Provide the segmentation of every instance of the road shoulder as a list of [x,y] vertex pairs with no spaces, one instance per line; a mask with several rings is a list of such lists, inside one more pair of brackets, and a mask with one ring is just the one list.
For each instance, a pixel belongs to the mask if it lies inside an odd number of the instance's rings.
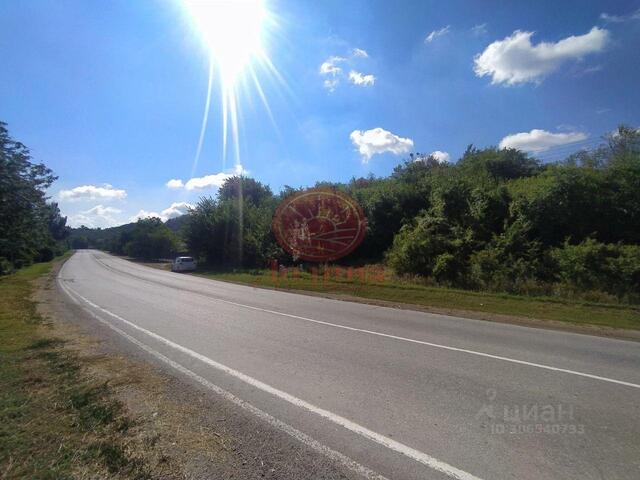
[[270,478],[289,479],[320,478],[331,479],[356,478],[353,474],[243,410],[192,382],[180,376],[171,369],[153,360],[131,344],[97,322],[72,303],[57,286],[55,280],[59,267],[42,280],[37,295],[41,314],[48,319],[47,326],[48,333],[64,340],[65,344],[81,361],[85,375],[108,384],[115,399],[123,405],[133,425],[129,432],[129,446],[147,465],[152,477],[173,478]]

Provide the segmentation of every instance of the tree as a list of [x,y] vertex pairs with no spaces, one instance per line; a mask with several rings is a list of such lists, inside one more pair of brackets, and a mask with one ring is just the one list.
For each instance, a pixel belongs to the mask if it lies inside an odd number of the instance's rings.
[[279,258],[283,256],[282,250],[278,247],[271,229],[271,221],[277,202],[270,189],[259,182],[247,177],[232,177],[226,181],[220,189],[216,198],[202,198],[190,213],[186,223],[184,233],[187,246],[192,253],[211,265],[226,265],[260,267],[264,266],[270,258]]
[[51,170],[41,163],[34,163],[27,147],[10,137],[6,123],[0,122],[0,261],[4,264],[3,271],[21,267],[35,261],[49,259],[64,249],[63,242],[69,232],[66,223],[66,218],[61,216],[56,203],[47,204],[46,190],[56,179]]
[[177,249],[177,240],[174,233],[158,218],[146,218],[138,220],[130,236],[130,240],[124,244],[124,252],[131,257],[149,260],[167,258],[174,254]]

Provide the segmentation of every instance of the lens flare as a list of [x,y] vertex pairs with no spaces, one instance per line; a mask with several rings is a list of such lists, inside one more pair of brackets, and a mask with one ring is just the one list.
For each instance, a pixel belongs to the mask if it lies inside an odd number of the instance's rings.
[[198,145],[193,165],[192,172],[196,169],[202,149],[207,125],[212,89],[216,78],[220,89],[221,109],[223,137],[222,148],[223,168],[226,161],[229,140],[234,151],[236,171],[241,164],[240,159],[239,124],[240,120],[239,103],[239,87],[246,72],[258,91],[258,95],[273,122],[273,118],[266,97],[256,74],[256,67],[261,66],[270,75],[281,81],[280,77],[267,55],[264,47],[266,31],[275,24],[273,17],[267,8],[264,0],[182,0],[190,19],[209,52],[210,60],[208,91]]

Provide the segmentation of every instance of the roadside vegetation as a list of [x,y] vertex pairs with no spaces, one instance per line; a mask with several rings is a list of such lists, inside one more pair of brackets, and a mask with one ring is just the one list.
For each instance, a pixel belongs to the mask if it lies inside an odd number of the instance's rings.
[[33,264],[0,279],[0,479],[37,479],[100,478],[115,476],[140,479],[148,477],[143,464],[130,455],[126,447],[126,436],[132,422],[125,414],[121,404],[112,398],[108,384],[94,380],[83,374],[83,367],[73,352],[64,348],[64,341],[49,335],[32,297],[35,287],[34,282],[51,269],[52,262]]
[[586,325],[640,330],[640,308],[633,306],[565,299],[484,292],[478,292],[437,286],[394,277],[391,271],[382,272],[374,266],[355,269],[351,275],[348,269],[331,268],[327,274],[321,268],[317,274],[295,269],[282,269],[278,271],[250,269],[244,270],[201,270],[198,275],[217,280],[227,281],[260,287],[322,293],[345,299],[368,302],[381,300],[389,305],[403,304],[426,308],[438,312],[493,319],[495,314],[526,319],[551,320],[582,326]]
[[45,192],[56,179],[51,170],[41,163],[34,163],[27,147],[10,137],[6,124],[0,121],[0,275],[11,273],[17,269],[35,262],[48,261],[61,254],[68,248],[66,240],[71,230],[66,225],[66,217],[61,217],[57,203],[48,201]]
[[[640,130],[622,126],[594,150],[578,152],[557,163],[545,164],[522,152],[513,149],[477,148],[470,146],[456,163],[440,163],[433,157],[416,154],[397,167],[389,177],[354,178],[348,183],[317,182],[316,187],[334,188],[348,193],[359,200],[368,218],[368,231],[364,242],[354,253],[338,262],[341,266],[372,264],[383,265],[392,272],[393,285],[399,290],[424,291],[424,286],[453,289],[450,296],[457,303],[463,289],[470,298],[486,293],[559,301],[634,306],[640,304]],[[298,190],[287,186],[278,195],[253,178],[239,176],[228,179],[215,197],[202,198],[189,214],[181,218],[176,240],[164,242],[197,257],[200,263],[215,269],[265,269],[274,259],[286,267],[301,264],[281,250],[271,231],[271,218],[279,201]],[[140,221],[129,230],[95,240],[94,247],[148,259],[151,253],[134,250],[134,239],[149,229],[148,221]],[[158,235],[171,235],[158,220],[154,225]],[[421,303],[436,301],[429,295],[411,301]],[[150,249],[153,242],[144,241],[143,248]]]
[[[280,201],[299,190],[286,186],[278,195],[255,179],[239,176],[229,178],[214,197],[203,197],[189,214],[169,225],[151,219],[101,232],[82,230],[87,245],[144,260],[167,257],[180,253],[196,256],[210,277],[264,286],[335,293],[446,309],[463,310],[627,328],[640,328],[640,136],[638,129],[622,126],[594,150],[578,152],[559,162],[547,165],[517,150],[469,147],[456,164],[440,163],[433,157],[416,154],[397,167],[389,177],[354,178],[348,183],[317,182],[316,187],[336,188],[357,198],[368,217],[368,231],[364,242],[354,253],[338,262],[337,267],[372,265],[385,269],[385,282],[359,284],[356,280],[332,279],[320,282],[312,280],[312,266],[290,257],[277,243],[271,230],[271,218]],[[266,268],[276,259],[280,267],[303,273],[285,282]]]

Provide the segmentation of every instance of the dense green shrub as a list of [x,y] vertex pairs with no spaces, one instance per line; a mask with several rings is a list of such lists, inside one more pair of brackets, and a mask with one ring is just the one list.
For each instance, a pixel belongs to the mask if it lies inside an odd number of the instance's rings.
[[550,252],[558,267],[558,278],[561,282],[577,291],[603,291],[619,297],[637,301],[640,300],[640,245],[608,244],[600,243],[593,239],[587,239],[579,244],[573,245],[566,242],[562,247],[554,249]]
[[189,215],[184,227],[184,237],[189,251],[206,263],[212,265],[256,267],[264,267],[271,258],[282,258],[284,254],[277,244],[271,230],[271,222],[278,200],[268,187],[253,179],[242,176],[229,178],[222,187],[216,199],[210,197],[201,199]]
[[124,253],[132,257],[148,260],[170,258],[177,250],[177,239],[172,231],[158,218],[139,219],[134,228],[127,237],[128,239],[123,247]]

